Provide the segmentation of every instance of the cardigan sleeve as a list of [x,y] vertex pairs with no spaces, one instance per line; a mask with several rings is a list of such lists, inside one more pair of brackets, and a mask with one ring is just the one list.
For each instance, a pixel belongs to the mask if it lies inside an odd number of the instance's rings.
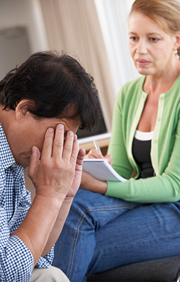
[[137,179],[131,178],[131,176],[133,169],[129,162],[127,153],[123,129],[122,118],[123,120],[122,107],[122,98],[118,98],[115,106],[113,120],[112,139],[109,148],[108,153],[112,155],[113,159],[113,167],[120,175],[129,180],[126,182],[108,182],[108,186],[106,196],[116,197],[129,201],[144,203],[167,202],[175,202],[180,200],[180,119],[178,121],[176,129],[174,145],[170,156],[168,164],[163,173],[160,175],[145,179]]
[[108,154],[112,155],[113,159],[113,167],[119,175],[121,175],[123,178],[128,179],[132,176],[133,170],[133,169],[130,164],[127,153],[125,141],[125,132],[122,131],[124,130],[123,123],[123,117],[124,119],[123,112],[123,108],[124,104],[123,103],[123,88],[122,88],[118,95],[115,105],[113,113],[113,114],[112,134],[108,150]]

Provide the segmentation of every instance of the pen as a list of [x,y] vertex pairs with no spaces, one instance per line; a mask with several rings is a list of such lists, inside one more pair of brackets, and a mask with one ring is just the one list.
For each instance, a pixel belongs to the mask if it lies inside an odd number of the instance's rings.
[[94,145],[96,149],[100,152],[101,155],[102,153],[97,141],[95,140],[93,140]]

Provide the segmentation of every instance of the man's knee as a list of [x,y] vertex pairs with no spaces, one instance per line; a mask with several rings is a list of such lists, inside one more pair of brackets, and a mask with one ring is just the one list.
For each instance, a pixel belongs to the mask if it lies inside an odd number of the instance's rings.
[[33,271],[32,276],[30,282],[46,282],[44,281],[53,282],[69,282],[69,280],[65,274],[59,269],[55,267],[51,266],[49,268],[45,268],[41,269],[35,268]]

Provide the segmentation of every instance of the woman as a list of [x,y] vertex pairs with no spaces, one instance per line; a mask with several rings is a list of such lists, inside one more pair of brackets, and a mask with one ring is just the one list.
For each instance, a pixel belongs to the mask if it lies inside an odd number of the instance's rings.
[[[180,62],[177,57],[180,40],[180,2],[176,0],[136,0],[133,4],[129,19],[129,47],[131,56],[138,71],[142,76],[136,80],[126,83],[122,88],[117,98],[114,111],[112,136],[108,152],[112,157],[114,170],[129,181],[123,183],[98,181],[83,171],[81,188],[76,196],[66,223],[55,249],[55,259],[54,264],[62,269],[67,274],[71,281],[85,281],[85,275],[94,272],[99,272],[119,266],[132,263],[171,256],[179,255],[180,235],[179,219],[180,215],[180,156],[179,152],[180,144]],[[85,157],[92,158],[101,158],[98,152],[93,150]],[[59,258],[59,253],[65,253],[64,257]],[[132,177],[134,172],[136,176]],[[106,156],[110,160],[110,156]]]

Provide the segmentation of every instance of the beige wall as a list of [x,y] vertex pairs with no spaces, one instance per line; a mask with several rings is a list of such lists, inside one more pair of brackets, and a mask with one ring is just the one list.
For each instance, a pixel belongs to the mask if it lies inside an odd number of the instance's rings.
[[40,50],[44,50],[47,49],[47,42],[42,18],[41,11],[39,7],[38,1],[34,0],[0,0],[0,29],[2,29],[17,26],[23,26],[27,27],[30,41],[31,48],[31,52],[33,53]]
[[[37,0],[0,0],[0,30],[14,27],[19,26],[26,27],[28,31],[29,40],[31,53],[38,51],[47,49],[47,44],[44,26],[41,14]],[[34,187],[32,183],[27,174],[27,169],[25,172],[25,180],[27,189],[32,192],[32,198],[34,197],[35,191]]]

